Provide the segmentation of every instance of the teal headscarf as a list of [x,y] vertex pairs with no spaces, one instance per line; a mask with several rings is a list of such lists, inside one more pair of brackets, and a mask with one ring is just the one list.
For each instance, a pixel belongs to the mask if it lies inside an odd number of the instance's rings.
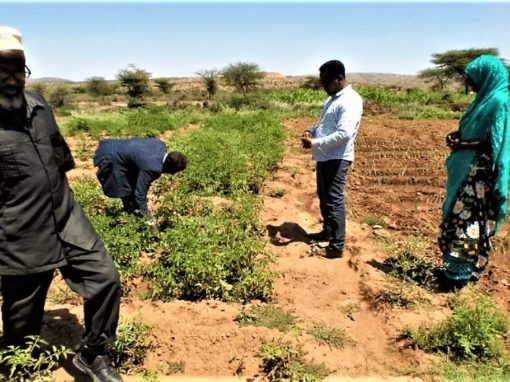
[[[477,86],[478,90],[475,98],[461,118],[459,128],[461,141],[483,141],[491,143],[494,168],[497,175],[494,192],[498,208],[496,220],[498,228],[506,215],[509,174],[510,146],[510,123],[509,78],[508,71],[499,58],[492,55],[482,55],[469,63],[463,72],[470,77]],[[462,183],[469,175],[471,165],[476,155],[476,149],[462,149],[454,152],[448,157],[446,164],[448,177],[447,184],[447,192],[443,207],[443,220],[447,217],[453,202]]]

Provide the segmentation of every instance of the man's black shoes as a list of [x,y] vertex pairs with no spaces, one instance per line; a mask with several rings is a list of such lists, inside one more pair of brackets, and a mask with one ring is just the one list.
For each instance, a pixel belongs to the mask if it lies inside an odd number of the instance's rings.
[[97,355],[89,364],[86,360],[81,351],[75,355],[73,359],[73,363],[79,370],[88,375],[92,378],[93,382],[123,382],[123,380],[117,371],[112,367],[110,358],[105,355]]
[[323,241],[329,241],[332,237],[332,236],[329,231],[324,230],[320,231],[321,232],[307,234],[307,236],[310,240],[318,242]]
[[312,247],[312,253],[311,251],[312,256],[316,256],[328,259],[335,259],[342,258],[343,256],[343,250],[329,248],[329,247],[323,248],[325,247]]

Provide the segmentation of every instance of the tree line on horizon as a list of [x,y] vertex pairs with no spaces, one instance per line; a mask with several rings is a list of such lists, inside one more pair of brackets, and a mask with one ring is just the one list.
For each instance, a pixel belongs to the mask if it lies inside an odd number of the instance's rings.
[[431,83],[433,90],[443,90],[453,83],[461,83],[464,81],[463,76],[463,72],[468,63],[477,57],[486,54],[494,55],[502,60],[510,74],[510,65],[507,64],[505,59],[500,57],[499,49],[495,48],[473,48],[461,50],[451,50],[441,53],[433,53],[431,62],[435,65],[435,67],[422,70],[418,74],[418,78],[424,79],[426,82]]

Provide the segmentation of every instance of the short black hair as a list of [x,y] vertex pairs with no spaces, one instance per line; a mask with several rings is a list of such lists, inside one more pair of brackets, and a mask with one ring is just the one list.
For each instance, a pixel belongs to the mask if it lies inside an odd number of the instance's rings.
[[168,173],[173,174],[182,171],[186,168],[187,164],[187,159],[185,155],[181,153],[176,151],[171,151],[173,152],[169,152],[163,164],[163,173]]
[[323,64],[319,69],[320,73],[327,73],[335,77],[342,76],[345,78],[345,67],[343,63],[341,61],[337,60],[330,60]]

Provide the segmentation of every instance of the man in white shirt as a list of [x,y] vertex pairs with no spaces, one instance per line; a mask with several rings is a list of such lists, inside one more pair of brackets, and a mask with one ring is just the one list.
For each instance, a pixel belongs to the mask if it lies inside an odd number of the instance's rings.
[[355,138],[360,124],[363,108],[363,102],[361,97],[346,80],[344,64],[337,60],[332,60],[323,64],[320,68],[320,80],[324,89],[329,96],[321,112],[319,123],[315,126],[305,131],[301,138],[304,147],[312,149],[313,158],[316,162],[317,188],[323,222],[323,227],[322,231],[307,236],[314,241],[329,241],[329,245],[323,249],[321,255],[327,258],[339,258],[343,256],[345,237],[345,198],[344,191],[347,171],[354,159],[354,148]]

